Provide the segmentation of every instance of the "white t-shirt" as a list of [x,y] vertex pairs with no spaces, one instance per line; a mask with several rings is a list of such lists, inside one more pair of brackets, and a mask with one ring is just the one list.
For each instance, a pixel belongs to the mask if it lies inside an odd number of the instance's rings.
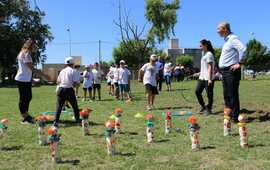
[[83,73],[83,80],[84,78],[83,84],[83,88],[87,88],[92,87],[94,78],[92,71],[88,71],[86,69]]
[[212,81],[214,78],[214,70],[215,62],[213,54],[211,52],[207,52],[202,56],[201,61],[201,67],[199,79],[202,80],[209,80],[208,65],[210,63],[212,63]]
[[170,63],[165,63],[164,68],[164,75],[166,76],[167,75],[171,76],[172,69],[171,65],[173,65],[169,62]]
[[107,82],[111,82],[113,79],[113,72],[115,68],[116,67],[113,67],[111,66],[108,73],[107,74],[106,79],[107,77]]
[[73,68],[72,70],[72,68],[68,66],[62,70],[59,75],[57,81],[59,85],[59,87],[68,88],[73,88],[74,83],[79,83],[80,80],[78,78],[76,74],[77,74]]
[[96,69],[92,69],[93,76],[94,80],[94,84],[101,84],[101,71]]
[[146,63],[146,65],[145,63],[141,69],[143,71],[144,71],[143,83],[144,85],[149,84],[153,86],[157,86],[156,77],[157,73],[158,75],[158,70],[156,66],[154,65],[149,64],[151,63]]
[[119,79],[119,68],[114,68],[113,73],[113,83],[118,83]]
[[131,75],[130,71],[126,68],[119,68],[119,84],[128,84],[129,76]]
[[32,59],[29,53],[20,52],[17,57],[18,61],[18,65],[19,67],[16,75],[15,78],[16,81],[25,82],[31,82],[32,76],[32,71],[27,65],[27,63],[32,63]]

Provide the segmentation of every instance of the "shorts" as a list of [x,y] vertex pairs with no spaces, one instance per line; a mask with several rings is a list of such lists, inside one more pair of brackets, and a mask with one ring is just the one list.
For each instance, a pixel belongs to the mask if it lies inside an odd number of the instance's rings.
[[158,95],[159,94],[157,88],[157,86],[153,86],[150,84],[145,84],[145,87],[146,93],[151,92],[153,94]]
[[129,92],[129,89],[128,84],[120,84],[120,91],[123,92]]
[[118,82],[116,82],[115,84],[114,82],[114,87],[118,88],[119,86]]
[[166,84],[171,84],[171,76],[169,75],[165,75],[164,77]]
[[107,85],[110,86],[111,86],[111,81],[107,82]]
[[101,84],[94,84],[93,87],[93,89],[97,89],[100,90],[101,88]]
[[87,88],[85,87],[83,87],[83,90],[85,91],[89,90],[87,91],[91,91],[92,90],[92,86],[91,86]]

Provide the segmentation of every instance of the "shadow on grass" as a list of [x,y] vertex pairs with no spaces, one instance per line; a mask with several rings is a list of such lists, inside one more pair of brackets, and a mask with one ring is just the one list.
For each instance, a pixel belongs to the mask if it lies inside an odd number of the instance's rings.
[[173,107],[162,107],[154,109],[152,110],[168,110],[168,109],[172,110],[177,109],[192,109],[192,107],[186,106],[180,107],[182,106],[175,106]]
[[23,147],[23,145],[18,145],[18,146],[4,147],[0,148],[0,151],[17,151],[22,149]]
[[115,155],[126,157],[129,157],[137,155],[134,153],[127,153],[117,152],[119,153],[115,153]]
[[214,115],[224,114],[223,113],[223,111],[217,111],[215,112],[211,113]]
[[249,110],[244,108],[240,110],[240,113],[247,114],[252,114],[256,112],[255,110]]
[[115,101],[115,99],[111,98],[107,98],[105,99],[100,100],[102,101]]
[[248,145],[249,148],[254,148],[261,147],[265,147],[267,145],[261,144],[257,144],[253,145]]
[[206,150],[215,149],[217,147],[213,146],[204,146],[206,147],[202,147],[199,149]]
[[81,160],[74,159],[76,160],[63,160],[58,163],[61,164],[68,164],[75,165],[73,166],[79,165],[80,161]]
[[260,115],[256,117],[248,117],[247,120],[248,123],[252,122],[257,119],[260,121],[258,122],[263,122],[270,121],[270,112],[263,112],[258,114],[260,114]]
[[122,132],[119,134],[124,134],[134,136],[139,134],[136,132]]
[[163,139],[159,140],[155,140],[155,143],[165,143],[171,141],[168,139]]
[[236,137],[239,136],[239,133],[235,133],[231,134],[232,137]]
[[191,89],[190,88],[186,89],[188,88],[185,88],[181,89],[173,89],[170,91],[190,91]]

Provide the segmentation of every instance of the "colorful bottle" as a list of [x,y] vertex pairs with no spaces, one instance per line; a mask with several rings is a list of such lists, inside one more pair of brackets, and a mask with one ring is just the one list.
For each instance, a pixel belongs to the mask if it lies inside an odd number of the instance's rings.
[[46,131],[45,132],[47,117],[45,116],[41,115],[37,117],[38,133],[38,141],[39,145],[45,145],[47,144],[47,140]]
[[61,135],[59,134],[58,129],[54,126],[53,126],[48,129],[48,139],[49,145],[51,152],[51,158],[54,163],[59,163],[61,160],[59,153],[59,144]]
[[110,120],[106,122],[105,127],[105,137],[107,148],[107,154],[110,155],[114,155],[115,153],[115,139],[114,135],[115,131],[114,125],[115,126],[113,121]]
[[165,125],[165,134],[167,134],[171,133],[172,125],[171,118],[172,120],[171,116],[171,112],[169,111],[166,112]]
[[224,136],[226,136],[230,135],[231,131],[231,119],[230,117],[231,109],[227,107],[225,107],[224,110]]
[[244,115],[242,114],[241,113],[238,117],[239,123],[238,122],[239,128],[240,144],[241,147],[243,148],[247,148],[248,146],[248,138],[246,124],[246,119]]
[[198,124],[197,125],[197,120],[195,116],[192,116],[188,118],[189,126],[188,126],[190,130],[190,137],[192,145],[191,146],[192,150],[196,150],[200,148],[199,137],[199,130],[200,128]]
[[115,117],[115,121],[114,119],[115,123],[115,131],[116,133],[120,133],[121,131],[120,125],[121,127],[120,120],[121,115],[122,117],[123,110],[120,108],[116,108],[114,113]]
[[89,116],[92,110],[89,108],[85,108],[87,109],[83,109],[80,113],[80,117],[81,115],[82,123],[81,121],[82,125],[83,135],[85,136],[90,135],[89,126]]
[[150,113],[146,115],[146,128],[147,142],[149,143],[153,143],[154,139],[154,128],[153,115]]
[[8,124],[8,119],[2,119],[0,123],[0,150],[3,148],[4,144],[2,139],[5,138],[6,132],[7,134]]

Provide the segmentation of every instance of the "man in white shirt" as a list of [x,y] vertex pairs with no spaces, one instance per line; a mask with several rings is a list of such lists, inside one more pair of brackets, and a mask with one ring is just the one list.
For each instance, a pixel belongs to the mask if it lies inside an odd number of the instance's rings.
[[59,87],[57,91],[57,105],[56,115],[54,123],[55,128],[56,127],[58,127],[60,116],[62,109],[65,103],[65,101],[68,101],[71,105],[73,109],[75,118],[77,123],[80,124],[79,110],[75,94],[74,87],[79,84],[79,79],[76,75],[75,71],[73,69],[74,63],[74,59],[71,57],[67,57],[65,60],[66,67],[61,71],[57,79],[57,83]]
[[129,78],[131,74],[129,70],[125,67],[125,61],[123,60],[120,61],[119,76],[119,83],[121,95],[122,101],[124,95],[127,96],[128,100],[126,101],[131,101],[131,96],[129,94],[129,88],[128,86]]
[[113,80],[112,80],[114,88],[114,95],[117,100],[119,100],[119,66],[117,63],[116,66],[114,70],[113,71]]
[[99,100],[101,100],[101,82],[102,74],[98,63],[96,62],[94,65],[94,69],[92,70],[94,78],[93,93],[93,100],[95,100],[96,92],[97,89],[98,95]]
[[159,77],[157,81],[157,86],[159,91],[162,91],[162,86],[164,74],[163,75],[164,65],[165,64],[164,59],[163,60],[160,56],[157,62],[156,60],[156,66],[158,70],[158,75]]
[[149,110],[153,109],[154,102],[155,98],[155,94],[156,96],[158,94],[157,85],[158,70],[156,66],[156,55],[154,54],[153,53],[150,57],[150,62],[143,65],[143,66],[139,71],[139,81],[141,81],[141,75],[144,74],[143,79],[143,83],[145,86],[148,101],[147,110]]
[[234,35],[231,31],[230,24],[226,22],[223,22],[218,25],[217,31],[220,36],[224,38],[225,42],[223,46],[221,55],[219,61],[219,67],[223,78],[222,83],[223,81],[223,92],[224,96],[225,106],[231,109],[232,111],[230,115],[233,121],[238,122],[238,116],[240,111],[239,92],[239,85],[241,77],[241,64],[243,61],[245,56],[244,53],[246,49],[245,45],[240,41],[238,37]]

